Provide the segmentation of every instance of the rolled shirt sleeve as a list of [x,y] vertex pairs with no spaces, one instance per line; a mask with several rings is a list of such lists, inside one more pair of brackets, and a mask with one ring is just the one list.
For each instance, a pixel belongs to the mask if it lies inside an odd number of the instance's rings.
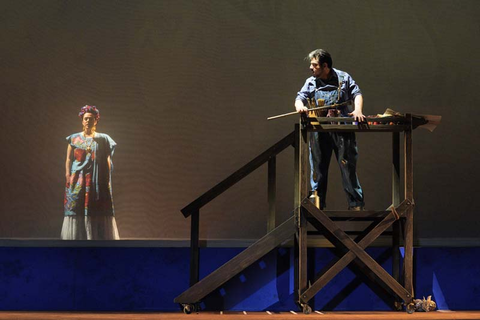
[[311,78],[308,78],[303,86],[297,94],[295,101],[296,100],[301,100],[305,106],[306,104],[307,106],[307,99],[312,97],[312,94],[315,90],[315,78],[313,77],[309,77]]
[[354,100],[357,95],[362,95],[362,93],[359,87],[351,76],[347,73],[345,73],[345,76],[346,88],[348,92],[348,95],[349,99],[347,100]]

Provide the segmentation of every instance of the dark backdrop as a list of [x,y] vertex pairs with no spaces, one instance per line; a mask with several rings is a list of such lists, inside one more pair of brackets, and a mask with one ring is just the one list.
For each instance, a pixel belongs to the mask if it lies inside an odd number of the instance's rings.
[[[268,116],[291,111],[296,93],[310,74],[304,56],[319,46],[333,55],[334,66],[351,74],[363,90],[366,114],[382,113],[388,107],[401,112],[443,115],[442,124],[432,133],[419,129],[414,132],[414,162],[417,238],[477,238],[479,226],[477,196],[479,137],[477,113],[480,45],[479,1],[146,1],[2,0],[0,4],[1,51],[0,56],[0,143],[1,149],[0,238],[59,238],[63,216],[64,165],[67,135],[82,130],[77,110],[86,103],[98,106],[102,116],[97,131],[108,133],[117,143],[113,184],[116,215],[121,239],[183,239],[189,236],[189,222],[178,210],[293,130],[297,117],[267,122]],[[267,212],[266,191],[266,167],[261,169],[202,209],[202,236],[211,239],[257,238],[265,233]],[[358,134],[360,152],[359,175],[366,194],[367,209],[384,209],[390,204],[390,134]],[[278,158],[278,213],[280,222],[288,216],[293,208],[293,151],[287,151]],[[342,190],[338,168],[332,161],[328,203],[330,209],[344,209],[347,205]]]

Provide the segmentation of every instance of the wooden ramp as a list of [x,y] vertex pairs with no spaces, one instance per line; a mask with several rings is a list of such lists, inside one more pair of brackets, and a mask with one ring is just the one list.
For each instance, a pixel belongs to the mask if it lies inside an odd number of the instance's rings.
[[272,250],[287,240],[291,240],[296,230],[293,216],[279,226],[270,232],[246,249],[213,272],[192,286],[176,298],[173,302],[183,304],[189,304],[198,302],[211,292],[216,289],[242,271]]

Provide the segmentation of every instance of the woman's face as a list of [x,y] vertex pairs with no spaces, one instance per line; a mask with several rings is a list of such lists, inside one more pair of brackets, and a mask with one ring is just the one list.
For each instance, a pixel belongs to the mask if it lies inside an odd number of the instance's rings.
[[83,116],[82,123],[84,128],[87,129],[91,129],[95,126],[96,126],[98,121],[95,119],[95,115],[91,113],[85,113]]

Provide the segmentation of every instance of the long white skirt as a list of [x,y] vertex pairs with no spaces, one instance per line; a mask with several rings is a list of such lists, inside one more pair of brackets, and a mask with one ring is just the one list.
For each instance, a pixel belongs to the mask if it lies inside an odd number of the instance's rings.
[[114,216],[66,216],[65,215],[61,232],[61,240],[118,240],[120,239],[115,218]]

